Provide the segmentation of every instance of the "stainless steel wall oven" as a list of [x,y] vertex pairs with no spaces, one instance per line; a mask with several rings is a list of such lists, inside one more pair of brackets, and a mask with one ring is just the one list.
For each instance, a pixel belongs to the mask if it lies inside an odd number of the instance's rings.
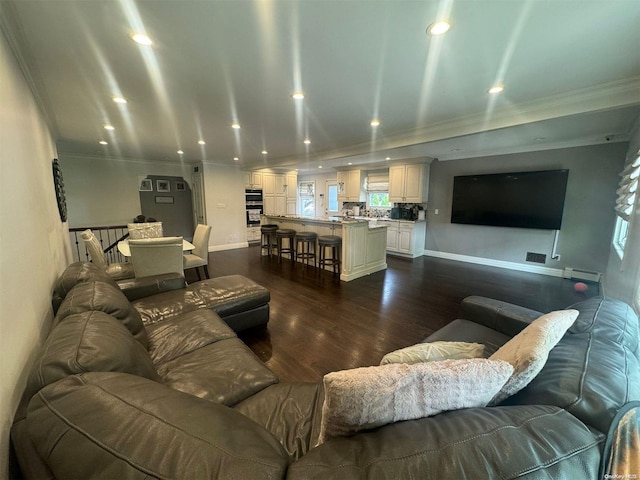
[[263,193],[261,189],[246,189],[245,194],[246,214],[247,226],[260,226],[260,215],[264,212],[263,207]]

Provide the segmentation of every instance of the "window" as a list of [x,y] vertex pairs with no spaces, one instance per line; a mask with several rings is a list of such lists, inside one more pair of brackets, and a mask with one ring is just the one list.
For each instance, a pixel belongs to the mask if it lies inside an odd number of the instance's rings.
[[389,192],[374,192],[368,194],[368,204],[369,208],[391,208],[392,204],[389,201]]
[[315,182],[300,182],[299,185],[300,211],[302,216],[312,217],[316,216],[315,211]]
[[613,241],[614,248],[622,259],[624,256],[629,230],[629,224],[636,202],[636,193],[638,186],[640,174],[640,149],[635,156],[630,159],[624,169],[620,174],[622,178],[616,191],[617,195],[615,211],[618,216]]
[[382,171],[380,172],[370,172],[366,179],[365,184],[368,197],[367,206],[371,209],[385,209],[390,208],[393,206],[389,201],[389,180],[388,171]]
[[623,258],[627,239],[629,226],[629,222],[620,217],[618,217],[615,230],[613,244],[616,251],[621,259]]

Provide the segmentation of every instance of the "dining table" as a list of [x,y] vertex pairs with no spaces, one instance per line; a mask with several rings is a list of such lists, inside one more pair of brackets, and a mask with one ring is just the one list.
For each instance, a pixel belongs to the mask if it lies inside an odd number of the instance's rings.
[[[131,253],[129,244],[128,239],[124,239],[126,240],[119,241],[117,245],[118,250],[122,255],[126,257],[130,257]],[[183,240],[183,251],[189,251],[195,249],[195,246],[190,242],[184,239]]]

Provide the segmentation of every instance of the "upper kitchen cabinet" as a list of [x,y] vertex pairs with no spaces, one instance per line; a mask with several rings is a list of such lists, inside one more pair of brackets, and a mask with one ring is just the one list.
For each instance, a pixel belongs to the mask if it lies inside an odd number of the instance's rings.
[[360,202],[365,200],[365,193],[363,189],[363,179],[361,170],[350,170],[346,171],[337,171],[338,195],[338,202]]
[[430,164],[405,164],[403,165],[394,165],[389,167],[389,201],[395,203],[426,203],[428,195],[428,187]]
[[251,189],[259,189],[263,188],[263,174],[260,172],[248,171],[250,172],[244,172],[244,179],[245,187]]
[[263,197],[264,201],[264,213],[271,215],[282,215],[296,212],[296,202],[297,172],[284,173],[262,172]]

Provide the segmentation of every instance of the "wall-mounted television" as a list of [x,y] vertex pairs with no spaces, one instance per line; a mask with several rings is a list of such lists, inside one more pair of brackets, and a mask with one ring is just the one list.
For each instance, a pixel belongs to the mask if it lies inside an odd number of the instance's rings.
[[453,195],[451,219],[451,223],[556,230],[561,228],[568,175],[568,170],[556,170],[536,171],[458,176],[454,177]]

